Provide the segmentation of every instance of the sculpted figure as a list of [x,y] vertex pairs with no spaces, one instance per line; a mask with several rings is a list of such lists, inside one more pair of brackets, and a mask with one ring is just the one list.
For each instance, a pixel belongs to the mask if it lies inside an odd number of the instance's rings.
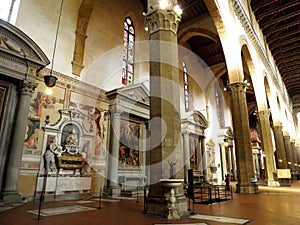
[[64,143],[65,145],[76,146],[78,145],[78,141],[76,133],[73,129],[66,137],[64,141]]
[[61,147],[57,145],[56,140],[56,138],[54,138],[52,142],[48,145],[46,151],[44,155],[45,163],[45,168],[47,172],[50,172],[57,171],[56,163],[55,158],[57,156],[61,156],[62,152],[62,151]]

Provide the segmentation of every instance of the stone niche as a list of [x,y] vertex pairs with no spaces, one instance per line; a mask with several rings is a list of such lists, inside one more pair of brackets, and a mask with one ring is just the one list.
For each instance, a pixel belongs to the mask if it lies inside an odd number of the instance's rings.
[[88,133],[83,127],[84,120],[86,120],[87,116],[75,109],[63,109],[59,110],[60,118],[58,122],[52,125],[49,124],[49,118],[46,118],[46,124],[43,128],[44,132],[42,156],[43,160],[41,162],[37,185],[37,193],[43,192],[47,195],[54,195],[90,193],[91,189],[91,177],[90,166],[88,158],[89,152],[95,140],[93,133]]

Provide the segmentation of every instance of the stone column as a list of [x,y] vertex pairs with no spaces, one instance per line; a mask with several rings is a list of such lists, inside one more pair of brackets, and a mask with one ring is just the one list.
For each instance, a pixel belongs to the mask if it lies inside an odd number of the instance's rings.
[[287,169],[288,167],[286,150],[285,148],[283,134],[282,129],[282,125],[274,125],[274,132],[276,148],[277,164],[278,169]]
[[233,125],[235,145],[236,158],[237,162],[237,172],[238,180],[236,192],[239,193],[257,193],[258,191],[256,185],[250,182],[252,177],[254,179],[254,167],[253,163],[252,150],[250,136],[250,131],[248,113],[246,98],[246,83],[241,82],[229,84],[228,88],[231,94],[231,101]]
[[291,171],[292,173],[293,171],[292,161],[293,161],[291,153],[292,153],[291,151],[291,147],[290,136],[288,135],[284,135],[284,142],[286,151],[286,155],[288,167]]
[[184,167],[184,179],[185,183],[188,183],[188,169],[190,169],[190,158],[191,158],[189,146],[190,146],[189,141],[189,133],[186,131],[184,131],[183,134],[183,144],[184,148],[183,146],[184,155],[183,159],[185,164]]
[[261,111],[257,112],[258,119],[260,124],[261,135],[262,141],[262,147],[264,151],[265,155],[265,159],[266,165],[265,171],[268,186],[279,186],[279,183],[274,180],[275,167],[274,162],[274,153],[271,133],[270,120],[270,111],[268,110],[264,110],[266,111]]
[[110,146],[107,163],[108,163],[107,168],[108,168],[107,175],[107,185],[104,191],[108,194],[114,196],[120,195],[120,189],[118,179],[118,158],[119,152],[120,130],[120,125],[121,121],[120,116],[121,112],[118,108],[114,107],[110,110],[111,131],[110,129]]
[[[170,177],[170,170],[174,171],[176,179],[183,179],[184,175],[183,154],[180,113],[180,93],[178,61],[177,29],[181,18],[174,10],[175,0],[171,1],[167,9],[160,9],[158,1],[148,0],[148,11],[146,15],[146,22],[150,35],[150,131],[150,161],[151,173],[149,193],[146,205],[145,213],[166,217],[168,217],[168,197],[170,190],[161,184],[161,179],[165,179]],[[180,217],[187,214],[187,205],[183,190],[183,184],[175,189],[176,197],[175,205],[178,211]],[[174,163],[176,163],[174,168],[170,166]]]
[[37,84],[23,80],[21,84],[19,92],[19,98],[17,107],[16,112],[15,123],[12,136],[11,146],[10,153],[8,157],[8,164],[7,171],[5,176],[6,178],[2,194],[3,194],[3,200],[10,203],[17,202],[21,202],[21,196],[18,192],[18,181],[20,168],[23,154],[24,140],[26,132],[27,119],[28,115],[30,101],[35,89],[37,86]]

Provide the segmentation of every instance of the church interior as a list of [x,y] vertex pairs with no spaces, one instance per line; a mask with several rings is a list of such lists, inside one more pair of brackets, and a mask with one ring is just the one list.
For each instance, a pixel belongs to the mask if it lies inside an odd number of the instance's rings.
[[[221,210],[240,209],[232,202],[253,201],[266,198],[263,194],[278,190],[291,191],[298,196],[300,189],[300,153],[299,124],[300,96],[300,40],[300,2],[296,0],[115,0],[108,1],[91,0],[6,0],[0,8],[0,206],[40,203],[39,210],[44,205],[64,201],[76,201],[98,197],[99,208],[105,198],[133,198],[138,203],[143,202],[141,209],[134,209],[134,201],[127,203],[126,208],[139,211],[142,220],[148,215],[174,222],[192,216],[190,203],[198,209],[210,215],[214,213],[198,203],[226,200],[227,206]],[[261,218],[257,221],[252,217],[250,224],[269,224]],[[292,212],[299,206],[287,206],[287,213]],[[105,224],[136,224],[132,221],[128,223],[117,222]],[[250,221],[242,221],[231,224],[246,224]],[[160,224],[149,220],[148,224]],[[196,224],[220,224],[214,222]],[[207,216],[200,221],[206,222]]]

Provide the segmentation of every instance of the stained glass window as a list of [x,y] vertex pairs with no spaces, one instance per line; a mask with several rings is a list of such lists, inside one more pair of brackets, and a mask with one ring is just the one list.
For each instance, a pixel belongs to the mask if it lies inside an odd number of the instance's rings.
[[218,120],[221,128],[224,128],[225,127],[224,110],[223,112],[224,106],[222,105],[224,105],[222,96],[222,92],[218,83],[216,83],[215,86],[216,105],[217,111]]
[[135,32],[134,27],[132,21],[129,17],[127,17],[124,22],[124,26],[123,43],[124,41],[123,48],[123,59],[122,78],[122,84],[126,85],[130,85],[133,83],[134,73],[134,44]]
[[184,98],[185,110],[186,112],[189,111],[189,92],[188,87],[189,89],[188,84],[188,75],[187,68],[185,62],[183,62],[183,73],[184,89]]

